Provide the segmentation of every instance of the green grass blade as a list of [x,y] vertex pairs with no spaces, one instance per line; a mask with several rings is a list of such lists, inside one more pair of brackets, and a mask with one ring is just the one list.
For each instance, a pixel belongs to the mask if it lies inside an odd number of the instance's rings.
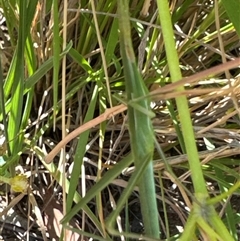
[[[48,71],[52,69],[53,65],[53,57],[51,57],[43,63],[32,75],[25,80],[24,90],[24,94],[28,93],[28,92],[33,90],[34,86]],[[61,58],[66,54],[67,54],[70,49],[72,45],[72,42],[70,42],[64,51],[60,54],[60,58]],[[12,104],[11,99],[5,103],[5,110],[7,114],[10,111],[11,105]],[[3,118],[2,113],[0,113],[0,120]],[[4,95],[5,93],[5,89],[6,89],[4,85]],[[11,70],[13,74],[15,72]],[[69,99],[69,94],[68,97]],[[77,91],[76,89],[75,91]]]
[[27,1],[24,0],[20,2],[20,23],[21,31],[19,31],[19,35],[17,49],[17,54],[15,55],[16,59],[16,64],[13,78],[12,91],[11,90],[12,98],[12,103],[10,111],[8,128],[8,132],[10,144],[10,151],[9,155],[17,153],[21,149],[21,145],[17,136],[19,132],[21,120],[21,116],[23,104],[24,81],[24,73],[25,69],[24,62],[24,54],[25,44],[27,36],[26,20],[27,5]]
[[76,49],[72,48],[69,50],[69,54],[73,59],[73,60],[81,66],[87,73],[91,74],[93,71],[91,67],[87,61]]
[[53,22],[53,68],[53,100],[54,120],[54,129],[55,131],[56,113],[58,97],[58,88],[59,76],[60,58],[59,59],[60,51],[60,45],[59,26],[59,21],[58,4],[58,0],[54,0],[53,3],[53,17],[54,15]]
[[16,50],[13,56],[13,59],[12,59],[6,79],[4,83],[4,95],[5,99],[8,99],[11,93],[11,90],[14,80],[16,65]]
[[[86,150],[86,148],[88,140],[90,130],[83,132],[79,137],[78,144],[76,150],[74,158],[74,163],[70,181],[70,187],[67,199],[67,204],[66,209],[68,213],[71,210],[73,198],[76,188],[79,182],[79,177],[81,173],[81,167]],[[98,89],[97,85],[96,85],[93,92],[92,98],[85,117],[84,122],[85,123],[92,119],[93,117],[97,99],[98,95]]]
[[10,152],[9,141],[7,129],[7,120],[5,108],[4,87],[3,79],[2,68],[1,61],[0,64],[0,113],[2,114],[3,120],[4,130],[5,140],[7,147],[7,151]]
[[233,24],[235,29],[239,36],[240,38],[240,26],[239,22],[240,10],[240,1],[238,0],[222,0],[222,4],[224,7],[229,18]]
[[86,196],[79,201],[63,219],[62,222],[64,224],[68,223],[75,214],[86,204],[93,198],[95,197],[97,193],[98,193],[102,190],[108,185],[121,173],[124,168],[128,167],[133,162],[133,158],[131,154],[121,160],[118,164],[107,172],[91,189],[87,192]]
[[[236,227],[237,225],[237,223],[235,223],[234,212],[232,208],[231,204],[228,199],[228,203],[226,205],[226,211],[225,213],[227,222],[227,226],[229,231],[233,238],[234,237],[236,241],[238,236],[238,235]],[[216,177],[217,176],[219,177],[217,178],[224,179],[225,177],[224,172],[221,170],[217,168],[215,168]],[[226,187],[225,187],[219,183],[219,188],[222,194],[223,193],[226,191],[228,191]],[[224,203],[226,203],[226,199],[225,198]]]
[[[134,161],[137,170],[141,167],[146,160],[148,163],[139,182],[139,189],[141,209],[142,213],[145,232],[147,236],[154,238],[159,238],[160,230],[158,220],[158,211],[156,202],[154,176],[153,173],[152,158],[154,147],[154,135],[150,117],[141,110],[135,108],[129,105],[128,107],[129,125],[130,138]],[[128,101],[135,100],[133,99],[145,96],[148,92],[139,72],[135,60],[131,39],[131,32],[128,11],[129,13],[129,1],[118,1],[119,26],[120,30],[120,39],[121,55],[123,60],[126,89]],[[138,101],[138,105],[143,109],[150,111],[150,100],[146,98]]]
[[[33,75],[26,79],[25,85],[25,89],[24,93],[25,93],[31,89],[32,88],[33,88],[36,83],[51,69],[52,69],[53,65],[53,57],[50,57],[48,60],[43,63]],[[62,59],[62,57],[68,53],[72,46],[72,42],[69,42],[65,50],[60,54],[59,58]]]

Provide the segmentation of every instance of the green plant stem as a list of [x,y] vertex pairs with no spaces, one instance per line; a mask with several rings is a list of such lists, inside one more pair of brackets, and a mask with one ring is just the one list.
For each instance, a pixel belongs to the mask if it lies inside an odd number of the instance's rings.
[[234,239],[224,224],[221,219],[215,211],[214,209],[213,215],[209,218],[209,221],[212,227],[216,230],[217,234],[221,237],[223,241],[227,240],[230,241],[234,241]]
[[[184,138],[187,153],[189,160],[190,167],[192,175],[192,179],[195,191],[197,193],[205,194],[207,198],[208,195],[203,175],[200,162],[199,160],[197,148],[195,142],[194,132],[192,126],[191,117],[189,111],[187,99],[185,96],[176,97],[177,108],[179,113],[180,121]],[[174,35],[172,27],[171,18],[169,11],[168,0],[157,0],[159,12],[160,20],[162,27],[162,32],[165,44],[165,46],[171,77],[172,82],[176,82],[182,78],[181,71],[180,71],[178,55],[175,46]],[[180,91],[184,90],[183,86],[176,88]]]
[[235,185],[230,188],[229,189],[227,192],[222,193],[219,195],[208,200],[207,203],[209,205],[213,205],[221,201],[231,195],[238,189],[239,189],[240,185],[240,181],[238,181]]
[[[192,126],[191,117],[189,111],[187,99],[184,95],[180,97],[176,97],[177,108],[179,112],[180,120],[187,153],[188,156],[192,180],[195,191],[195,196],[197,201],[193,203],[193,207],[189,218],[187,223],[183,234],[180,240],[188,240],[191,238],[195,228],[195,224],[201,227],[206,227],[206,222],[210,223],[213,228],[220,237],[224,240],[234,240],[229,233],[214,209],[213,206],[207,204],[207,200],[209,196],[207,190],[201,166],[198,155],[197,147],[196,147],[194,134]],[[173,32],[170,13],[169,11],[168,0],[158,0],[157,2],[159,11],[160,21],[162,26],[162,30],[165,46],[172,82],[176,82],[182,78],[181,73],[179,66],[178,54],[175,48],[174,34]],[[185,88],[181,86],[175,89],[181,91]],[[211,233],[207,233],[209,237],[213,237]],[[207,229],[204,231],[209,231],[211,229]]]

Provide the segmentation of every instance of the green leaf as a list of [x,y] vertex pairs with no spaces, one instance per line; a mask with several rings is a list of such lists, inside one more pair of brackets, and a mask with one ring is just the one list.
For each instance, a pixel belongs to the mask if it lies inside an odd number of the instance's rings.
[[222,3],[224,7],[229,18],[233,24],[235,28],[237,33],[239,36],[240,38],[240,1],[238,0],[222,0]]
[[[49,59],[42,64],[34,74],[27,79],[26,80],[25,85],[25,89],[24,93],[28,92],[31,88],[33,88],[36,83],[53,67],[53,57],[50,57]],[[59,58],[61,59],[62,57],[68,53],[72,46],[72,42],[69,42],[65,50],[61,53]]]
[[[79,177],[81,174],[81,165],[82,167],[83,158],[86,152],[86,148],[89,136],[90,130],[87,130],[79,136],[78,144],[76,150],[74,159],[74,163],[73,170],[71,175],[69,193],[67,199],[67,208],[68,212],[70,210],[72,206],[73,198],[76,188],[79,182]],[[99,87],[95,86],[90,103],[84,122],[85,123],[92,119],[94,114],[94,111],[96,107],[97,98],[98,94],[98,88]]]

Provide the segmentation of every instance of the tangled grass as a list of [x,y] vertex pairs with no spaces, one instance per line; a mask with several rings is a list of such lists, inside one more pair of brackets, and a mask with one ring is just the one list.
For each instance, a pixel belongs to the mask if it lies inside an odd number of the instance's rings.
[[[117,6],[117,0],[95,1],[95,11],[92,1],[68,1],[66,10],[63,1],[0,1],[1,15],[1,28],[0,32],[1,46],[1,105],[0,119],[4,127],[1,137],[1,176],[14,176],[20,172],[28,176],[30,185],[27,193],[14,197],[8,206],[9,189],[4,190],[5,194],[1,197],[2,207],[9,206],[2,212],[1,223],[7,222],[2,231],[5,240],[10,240],[9,231],[18,225],[5,214],[10,207],[21,223],[13,240],[24,240],[32,236],[36,240],[60,240],[62,226],[60,222],[66,214],[73,213],[73,217],[66,229],[65,240],[131,240],[136,240],[144,235],[140,210],[138,187],[134,186],[129,198],[117,218],[116,225],[118,235],[109,234],[106,224],[107,219],[118,206],[118,202],[124,190],[128,190],[130,179],[136,169],[133,163],[126,106],[117,113],[110,108],[128,104],[122,56],[120,51]],[[216,210],[235,241],[239,235],[240,207],[238,202],[239,188],[231,189],[239,180],[239,145],[240,141],[239,126],[239,63],[229,68],[224,68],[226,62],[236,60],[239,55],[239,36],[228,16],[223,3],[216,1],[169,1],[169,8],[171,13],[177,52],[183,78],[182,83],[185,87],[185,91],[177,92],[171,82],[171,78],[158,11],[158,4],[154,1],[132,0],[130,6],[131,38],[138,68],[152,99],[151,108],[155,115],[152,119],[153,130],[157,141],[163,153],[156,147],[153,156],[153,164],[159,221],[162,239],[177,240],[186,224],[192,204],[195,200],[188,157],[184,150],[178,111],[174,97],[187,96],[199,157],[210,198],[221,197],[215,204]],[[88,125],[67,142],[65,151],[46,161],[47,156],[64,137],[84,126]],[[208,229],[200,226],[197,232],[193,232],[192,240],[207,240]],[[200,76],[189,84],[190,76],[208,70],[208,76]],[[81,207],[81,211],[72,208],[83,199],[87,201]],[[211,72],[213,67],[221,65],[216,73]],[[122,231],[128,233],[129,237],[122,235]],[[67,25],[63,22],[67,15]],[[143,238],[147,240],[155,240],[148,237]],[[60,92],[65,86],[65,93]],[[217,235],[214,240],[221,240]]]

